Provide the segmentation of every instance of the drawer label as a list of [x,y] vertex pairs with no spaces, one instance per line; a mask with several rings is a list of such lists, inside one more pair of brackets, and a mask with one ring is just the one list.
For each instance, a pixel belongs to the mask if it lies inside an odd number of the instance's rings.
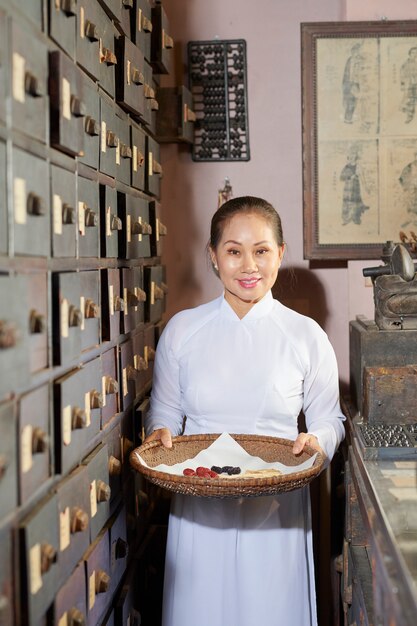
[[14,212],[15,222],[18,224],[26,224],[27,220],[26,193],[26,180],[22,178],[16,177],[14,180],[13,188],[14,194]]
[[138,168],[138,150],[136,145],[133,145],[133,171],[136,172],[137,172]]
[[106,237],[111,237],[112,234],[111,229],[111,208],[110,206],[106,208]]
[[91,518],[93,518],[97,513],[97,495],[96,480],[93,480],[90,484],[90,500]]
[[86,235],[85,234],[85,212],[86,206],[84,202],[80,201],[79,200],[78,207],[78,222],[79,234],[82,236]]
[[89,610],[92,610],[95,604],[95,597],[96,593],[95,586],[95,571],[94,569],[89,578],[88,598],[89,598],[88,604]]
[[64,339],[69,337],[69,304],[67,299],[63,298],[61,302],[60,313],[61,317],[60,321],[61,331],[61,335]]
[[127,368],[123,368],[122,378],[123,388],[123,396],[126,396],[128,393],[128,389],[127,372]]
[[130,243],[131,241],[131,216],[129,213],[127,216],[127,227],[126,225],[127,233],[126,231],[127,238],[127,242]]
[[80,302],[81,320],[80,329],[81,331],[85,329],[85,298],[84,296],[80,296]]
[[89,427],[91,424],[91,396],[90,392],[86,392],[85,394],[85,398],[84,402],[85,406],[86,422],[86,427]]
[[124,309],[124,315],[127,316],[129,312],[128,309],[128,298],[127,289],[125,286],[123,290]]
[[105,407],[106,405],[106,376],[102,376],[102,407]]
[[62,201],[61,197],[57,194],[53,194],[53,230],[54,234],[58,235],[62,235],[63,230],[62,211]]
[[63,408],[62,417],[62,437],[64,445],[70,445],[71,441],[71,433],[72,429],[71,418],[72,411],[71,410],[71,405],[68,405]]
[[41,544],[37,543],[31,548],[29,553],[30,573],[30,590],[32,595],[34,595],[40,590],[42,586],[41,563]]
[[148,155],[148,175],[151,176],[153,175],[153,156],[152,152],[149,152]]
[[25,102],[25,58],[16,52],[13,52],[13,71],[12,86],[13,98],[17,101],[23,103]]
[[106,152],[107,144],[107,133],[106,122],[102,120],[101,125],[101,150],[104,154]]
[[115,158],[116,162],[116,165],[120,165],[120,145],[120,141],[121,140],[117,139],[116,152]]
[[60,532],[60,550],[61,552],[68,548],[70,544],[70,507],[66,507],[64,511],[60,512],[59,528]]
[[71,108],[70,104],[71,100],[71,95],[70,82],[66,78],[62,78],[62,114],[65,119],[71,120]]
[[66,611],[61,617],[58,622],[58,626],[68,626],[68,616]]
[[22,429],[21,438],[21,467],[22,473],[26,473],[32,468],[33,464],[32,445],[32,441],[33,429],[32,425],[27,425]]
[[114,294],[113,285],[109,285],[109,311],[111,316],[114,315]]

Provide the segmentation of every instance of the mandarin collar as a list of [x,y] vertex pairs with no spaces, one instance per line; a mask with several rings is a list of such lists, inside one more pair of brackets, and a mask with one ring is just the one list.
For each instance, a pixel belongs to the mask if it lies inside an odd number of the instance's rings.
[[271,291],[268,291],[262,299],[254,305],[244,317],[241,320],[224,297],[224,292],[220,299],[220,308],[222,313],[228,319],[241,322],[253,321],[264,317],[269,314],[273,307],[274,300]]

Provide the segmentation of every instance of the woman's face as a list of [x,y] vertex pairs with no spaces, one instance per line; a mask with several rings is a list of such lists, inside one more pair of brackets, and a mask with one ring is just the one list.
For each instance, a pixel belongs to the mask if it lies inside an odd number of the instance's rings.
[[262,299],[275,283],[284,251],[284,245],[278,245],[268,220],[255,213],[234,215],[225,225],[222,236],[216,249],[211,251],[212,261],[218,272],[225,289],[225,297],[239,317],[243,317],[255,303]]

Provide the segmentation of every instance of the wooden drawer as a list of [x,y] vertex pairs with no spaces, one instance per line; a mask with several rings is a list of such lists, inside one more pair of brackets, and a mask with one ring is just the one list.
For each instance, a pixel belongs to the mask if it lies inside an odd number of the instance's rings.
[[194,123],[196,119],[192,95],[190,91],[184,86],[177,87],[166,87],[158,88],[156,94],[159,107],[156,116],[156,137],[159,142],[172,143],[185,143],[192,144],[194,141]]
[[100,92],[101,131],[100,138],[100,149],[99,168],[101,172],[115,179],[117,166],[116,164],[120,159],[120,143],[118,135],[118,125],[114,105],[111,100],[107,98],[104,94]]
[[149,201],[130,194],[118,193],[118,207],[119,215],[122,221],[122,230],[120,231],[119,246],[119,257],[128,259],[146,258],[151,256],[150,243],[150,239],[152,232],[149,216]]
[[[6,193],[7,189],[6,184],[6,144],[2,141],[0,141],[0,222],[3,226],[0,230],[0,254],[4,255],[7,254],[9,246],[8,243],[8,211],[7,198]],[[0,63],[0,82],[1,80],[2,66]],[[0,38],[1,36],[1,12],[0,14]],[[2,98],[1,93],[1,81],[0,84],[0,103]],[[1,109],[1,102],[0,107]]]
[[138,125],[131,121],[131,146],[132,144],[131,183],[132,187],[142,191],[145,191],[145,165],[146,143],[146,134]]
[[[100,88],[107,92],[113,99],[115,96],[116,70],[117,61],[116,50],[116,43],[117,39],[120,35],[116,27],[98,3],[96,3],[96,11],[99,31],[100,31],[99,49],[100,55],[99,80]],[[120,6],[118,6],[118,11],[120,15]]]
[[86,624],[87,616],[85,568],[82,561],[75,569],[56,595],[53,606],[51,619],[53,626],[61,626],[64,624],[70,626],[81,625]]
[[51,145],[56,148],[74,157],[84,152],[84,119],[86,111],[82,93],[81,70],[63,53],[59,51],[49,52],[49,69],[51,77],[50,84],[50,97]]
[[121,433],[120,422],[116,422],[112,427],[104,431],[102,440],[103,445],[107,446],[108,458],[108,465],[111,494],[111,498],[110,503],[111,513],[114,512],[121,499],[122,491],[122,461],[121,438]]
[[134,368],[133,347],[133,343],[131,338],[119,345],[120,355],[120,374],[122,382],[121,393],[121,410],[125,411],[130,407],[134,401],[136,393],[136,380],[138,373]]
[[77,228],[76,191],[75,185],[76,181],[74,173],[68,171],[56,166],[51,165],[51,191],[52,223],[51,227],[52,233],[52,256],[76,258]]
[[144,348],[145,346],[144,333],[142,329],[141,331],[137,332],[132,335],[134,363],[135,370],[137,371],[136,384],[136,396],[140,395],[145,389],[147,381],[147,371],[150,363],[145,358],[145,352]]
[[81,350],[83,351],[99,345],[100,341],[100,309],[99,280],[99,270],[79,272],[80,282],[80,309],[82,313],[81,334]]
[[58,581],[59,527],[57,499],[56,495],[49,495],[36,506],[20,524],[21,552],[21,563],[20,576],[22,587],[22,600],[20,608],[24,615],[21,623],[37,625],[46,613],[54,598],[58,587]]
[[99,186],[97,181],[84,178],[79,176],[77,181],[78,187],[77,203],[78,213],[78,252],[80,257],[88,257],[95,258],[100,256],[99,246],[100,232]]
[[145,60],[144,68],[145,72],[145,83],[144,88],[145,100],[143,122],[154,136],[155,135],[156,129],[156,117],[159,106],[156,96],[157,85],[154,79],[152,68]]
[[79,78],[82,85],[81,89],[83,94],[83,101],[85,106],[84,129],[84,146],[83,153],[79,156],[78,160],[96,170],[99,166],[100,127],[100,103],[97,84],[92,81],[85,73],[80,73]]
[[131,143],[129,116],[120,109],[116,109],[116,131],[119,138],[119,150],[118,157],[116,160],[116,180],[126,185],[130,185],[131,177],[132,150]]
[[6,119],[6,72],[7,64],[5,61],[8,57],[7,53],[6,20],[5,12],[0,11],[0,56],[1,60],[0,67],[0,122],[4,123]]
[[117,200],[117,193],[115,188],[104,185],[100,185],[100,192],[101,236],[101,256],[109,258],[118,258],[118,246],[119,234],[122,229],[122,220],[118,217]]
[[0,519],[5,518],[17,505],[17,457],[16,432],[16,410],[14,402],[5,402],[0,405]]
[[134,268],[120,268],[120,274],[121,292],[123,296],[124,306],[123,314],[121,316],[121,320],[120,329],[123,334],[130,332],[136,328],[137,320],[137,313],[141,305],[140,295],[137,289],[135,289],[135,275]]
[[96,10],[96,4],[85,0],[81,0],[77,5],[76,56],[77,62],[94,80],[99,80],[100,76],[100,54],[99,41],[101,36],[99,20]]
[[168,74],[171,70],[171,65],[172,49],[174,45],[172,38],[169,34],[169,25],[166,13],[161,5],[157,5],[152,8],[152,26],[151,49],[151,62],[154,72],[158,74]]
[[118,269],[105,269],[101,271],[101,304],[102,316],[101,320],[102,326],[102,339],[103,341],[116,339],[119,335],[120,331],[120,315],[123,314],[124,303],[120,288],[120,275]]
[[145,59],[149,62],[151,61],[151,36],[153,28],[152,23],[151,7],[148,0],[137,0],[135,4],[135,14],[134,27],[132,30],[132,38],[143,54]]
[[101,412],[101,428],[104,429],[111,420],[119,411],[119,380],[117,348],[112,348],[101,354],[102,366],[102,388],[103,404]]
[[50,202],[48,168],[47,162],[18,148],[14,147],[12,151],[13,193],[14,235],[15,252],[19,255],[25,255],[49,257],[51,248],[50,239]]
[[150,194],[159,198],[160,194],[160,182],[162,175],[162,168],[160,160],[160,148],[158,143],[151,137],[147,135],[146,142],[146,157],[145,180],[146,191]]
[[83,314],[80,308],[81,304],[81,292],[80,277],[79,273],[73,272],[66,273],[52,273],[53,307],[53,359],[55,365],[64,365],[72,362],[79,357],[81,350],[81,328],[83,320]]
[[144,269],[144,287],[147,294],[145,312],[145,321],[155,323],[161,320],[163,313],[165,310],[165,296],[167,292],[167,286],[165,282],[165,268],[161,265],[147,266]]
[[155,335],[154,326],[149,325],[144,328],[144,358],[147,365],[145,369],[145,384],[147,385],[151,383],[153,374],[153,367],[155,356]]
[[32,374],[48,367],[48,274],[40,273],[38,274],[30,274],[27,281],[28,287],[28,303],[29,307],[27,315],[29,323],[29,367]]
[[110,548],[110,567],[111,585],[112,593],[114,594],[122,579],[125,573],[128,560],[129,546],[127,540],[127,530],[126,511],[123,506],[109,522],[108,526],[109,530]]
[[101,621],[107,611],[110,607],[112,593],[110,570],[109,537],[108,531],[106,528],[97,538],[95,542],[91,545],[84,557],[86,575],[87,591],[87,620],[88,626],[97,626]]
[[76,27],[76,16],[77,10],[75,2],[62,3],[55,0],[48,0],[49,32],[49,36],[73,59],[75,59]]
[[90,455],[83,460],[83,463],[86,467],[88,475],[90,500],[90,542],[93,542],[106,523],[110,516],[110,504],[111,492],[109,476],[108,459],[108,450],[106,445],[100,444]]
[[13,624],[13,607],[14,603],[13,592],[14,588],[12,583],[13,579],[12,568],[12,532],[10,527],[7,525],[1,528],[0,529],[0,552],[2,556],[2,566],[0,569],[0,624],[7,626],[9,624]]
[[161,221],[161,206],[159,202],[153,200],[149,202],[149,218],[152,231],[150,239],[151,251],[151,256],[159,257],[162,255],[163,245],[163,240],[167,233],[167,228]]
[[144,84],[145,80],[144,73],[144,57],[142,51],[131,41],[126,37],[119,37],[117,50],[119,70],[117,85],[116,96],[118,104],[136,117],[142,117],[144,112],[145,97],[144,96]]
[[36,494],[37,490],[51,477],[52,473],[50,402],[49,387],[47,384],[19,397],[19,419],[18,423],[19,443],[19,503],[23,504]]

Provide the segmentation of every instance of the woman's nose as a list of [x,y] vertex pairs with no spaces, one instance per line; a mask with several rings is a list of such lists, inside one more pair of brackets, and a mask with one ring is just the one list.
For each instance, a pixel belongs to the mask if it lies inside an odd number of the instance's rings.
[[241,271],[247,273],[252,273],[256,271],[257,271],[258,267],[257,266],[256,259],[251,255],[245,255],[242,259],[242,264]]

